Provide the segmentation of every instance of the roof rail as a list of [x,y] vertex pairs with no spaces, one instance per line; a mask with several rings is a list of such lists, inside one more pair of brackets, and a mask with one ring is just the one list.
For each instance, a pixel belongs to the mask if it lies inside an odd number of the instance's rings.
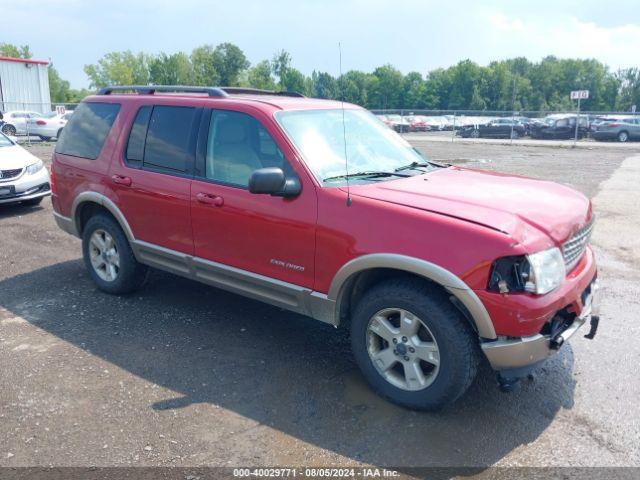
[[283,96],[292,97],[296,97],[303,98],[306,97],[302,94],[297,92],[281,91],[275,91],[259,89],[252,88],[238,87],[217,87],[219,88],[228,94],[240,94],[263,95]]
[[137,86],[111,86],[100,89],[97,94],[100,95],[109,95],[116,92],[134,92],[138,94],[153,94],[157,92],[182,93],[206,93],[210,97],[227,97],[228,95],[223,89],[215,87],[185,86],[169,86],[161,85]]
[[214,87],[192,86],[149,85],[148,86],[138,85],[131,85],[129,86],[111,86],[100,89],[97,94],[100,95],[108,95],[118,92],[133,92],[140,94],[151,95],[157,92],[180,93],[206,93],[210,97],[227,97],[231,94],[267,95],[278,96],[282,96],[304,98],[303,94],[297,92],[277,91],[240,87]]

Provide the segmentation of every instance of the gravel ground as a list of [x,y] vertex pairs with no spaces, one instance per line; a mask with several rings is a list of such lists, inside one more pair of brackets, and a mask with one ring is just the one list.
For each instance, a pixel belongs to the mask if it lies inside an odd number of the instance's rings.
[[[637,215],[640,155],[637,148],[576,149],[493,143],[442,142],[419,138],[411,141],[432,159],[553,180],[568,184],[593,197],[600,218],[595,239],[604,294],[602,327],[594,342],[577,336],[514,394],[499,393],[489,372],[483,372],[468,394],[455,405],[438,414],[417,413],[398,408],[377,397],[365,385],[351,357],[347,337],[330,327],[279,309],[160,272],[153,272],[149,284],[134,296],[114,297],[96,291],[80,260],[80,241],[56,229],[49,200],[36,208],[0,207],[0,456],[0,466],[139,466],[390,465],[405,471],[412,466],[486,467],[491,466],[640,466],[640,392],[637,308],[640,301],[640,219]],[[40,143],[29,150],[48,161],[52,146]]]

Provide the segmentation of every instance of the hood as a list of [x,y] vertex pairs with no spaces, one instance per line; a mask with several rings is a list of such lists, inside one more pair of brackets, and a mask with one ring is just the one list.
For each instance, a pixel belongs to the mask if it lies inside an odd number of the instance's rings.
[[556,183],[492,172],[467,169],[458,167],[448,167],[425,174],[397,180],[354,186],[350,186],[351,194],[397,204],[458,218],[488,227],[508,234],[521,243],[525,241],[525,223],[545,234],[558,244],[568,239],[575,229],[589,220],[591,216],[591,203],[587,197],[571,188]]
[[38,158],[33,155],[23,148],[17,145],[0,147],[0,170],[9,170],[23,168],[38,161]]

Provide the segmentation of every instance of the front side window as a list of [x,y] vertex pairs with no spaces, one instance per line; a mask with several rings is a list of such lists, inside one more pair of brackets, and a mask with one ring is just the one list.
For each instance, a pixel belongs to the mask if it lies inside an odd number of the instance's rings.
[[[414,164],[424,165],[426,161],[406,140],[377,120],[373,114],[361,109],[327,109],[319,110],[281,111],[276,114],[276,118],[298,149],[318,180],[328,186],[341,181],[348,172],[351,176],[360,172],[387,172],[391,174],[397,170]],[[403,175],[411,172],[406,170]]]
[[120,110],[120,105],[111,103],[82,103],[77,108],[73,116],[64,128],[63,134],[56,144],[56,153],[94,160],[98,157],[108,134]]
[[267,167],[277,167],[283,169],[286,175],[291,175],[293,171],[275,141],[261,123],[250,115],[234,111],[214,110],[211,117],[207,142],[207,150],[205,164],[205,175],[207,179],[223,183],[246,188],[252,173],[256,170]]

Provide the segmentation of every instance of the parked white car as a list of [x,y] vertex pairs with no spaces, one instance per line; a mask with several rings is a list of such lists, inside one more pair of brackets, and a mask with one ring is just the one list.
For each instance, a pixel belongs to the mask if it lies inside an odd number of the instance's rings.
[[10,136],[19,135],[27,135],[27,124],[28,120],[36,119],[44,116],[40,113],[32,111],[10,111],[3,114],[3,121],[5,122],[2,126],[2,133]]
[[38,205],[43,198],[51,194],[49,173],[42,161],[17,144],[4,134],[0,133],[0,205],[10,203],[21,202],[30,205]]
[[50,113],[37,118],[28,118],[29,130],[30,135],[39,136],[43,141],[47,141],[54,137],[58,140],[63,128],[67,123],[74,111],[69,111],[64,114],[60,115],[55,112]]

